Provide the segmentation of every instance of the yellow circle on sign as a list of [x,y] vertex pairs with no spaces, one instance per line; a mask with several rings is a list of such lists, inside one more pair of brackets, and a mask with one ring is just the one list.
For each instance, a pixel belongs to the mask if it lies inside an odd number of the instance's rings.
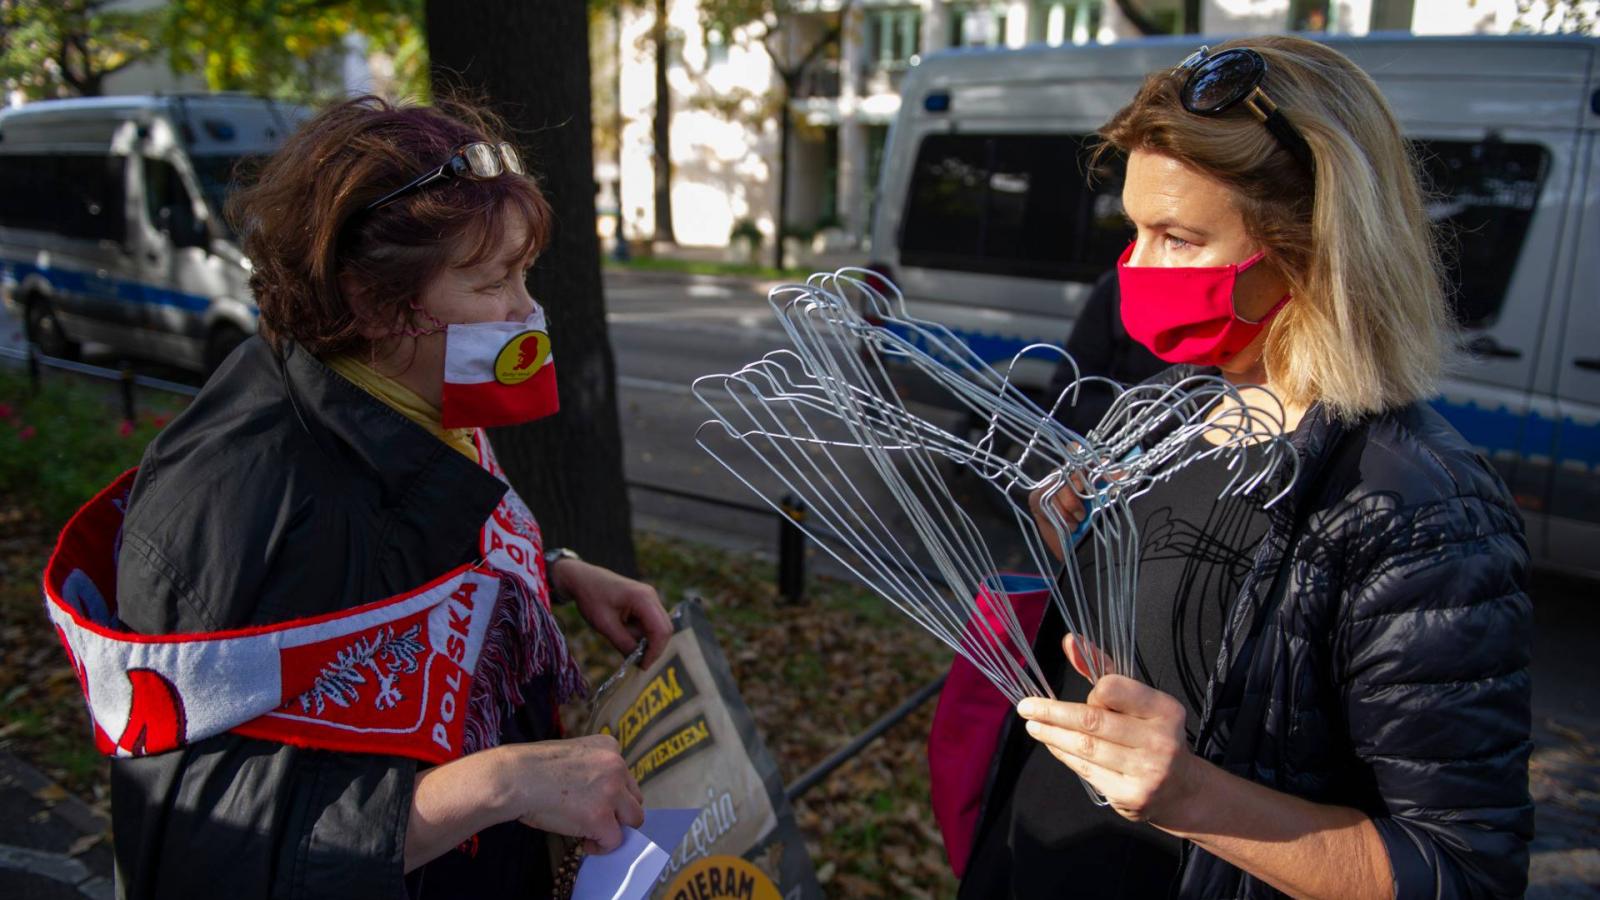
[[496,379],[504,385],[517,385],[527,380],[543,366],[550,354],[550,340],[547,334],[541,331],[526,331],[512,338],[498,353],[495,364]]
[[782,900],[779,890],[769,877],[757,867],[740,857],[728,855],[706,857],[686,867],[671,884],[660,900],[732,900]]

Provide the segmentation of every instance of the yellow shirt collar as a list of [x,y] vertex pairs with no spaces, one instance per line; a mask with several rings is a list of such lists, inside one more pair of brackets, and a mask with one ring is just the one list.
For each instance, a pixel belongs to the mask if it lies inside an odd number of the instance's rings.
[[446,429],[440,425],[440,411],[414,392],[393,379],[385,376],[357,358],[347,355],[329,356],[324,362],[337,373],[381,402],[405,416],[459,452],[476,462],[481,461],[473,440],[474,428]]

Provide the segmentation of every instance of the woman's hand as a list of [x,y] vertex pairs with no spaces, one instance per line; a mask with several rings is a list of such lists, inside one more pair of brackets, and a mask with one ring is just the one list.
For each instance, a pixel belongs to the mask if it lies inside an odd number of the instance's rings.
[[[1030,698],[1019,703],[1018,711],[1027,721],[1027,732],[1046,746],[1055,757],[1095,787],[1119,814],[1130,820],[1165,825],[1182,823],[1193,801],[1207,764],[1192,754],[1185,735],[1185,709],[1177,699],[1122,675],[1103,674],[1082,704]],[[1089,678],[1088,655],[1101,652],[1069,635],[1062,645],[1077,672]]]
[[553,833],[584,838],[589,852],[606,852],[620,845],[622,825],[637,827],[643,822],[642,794],[620,755],[616,741],[607,735],[573,739],[503,745],[420,771],[416,777],[404,848],[404,867],[407,873],[449,851],[472,835],[494,825],[515,820]]
[[[1058,489],[1063,473],[1057,472],[1049,477],[1029,495],[1029,506],[1040,535],[1046,542],[1050,552],[1059,559],[1063,559],[1067,548],[1063,547],[1062,534],[1058,533],[1057,526],[1051,519],[1046,508],[1046,502],[1059,514],[1067,539],[1086,516],[1086,506],[1073,488],[1082,488],[1082,476],[1073,474],[1071,483]],[[1045,498],[1053,493],[1048,502]]]
[[648,666],[662,653],[673,632],[673,626],[653,587],[580,560],[566,559],[557,561],[548,574],[557,591],[571,598],[586,621],[624,655],[632,652],[640,638],[649,639],[649,645],[641,665]]
[[512,818],[547,832],[585,839],[586,852],[605,853],[621,845],[623,825],[638,828],[643,822],[643,797],[638,785],[621,757],[616,740],[605,734],[572,739],[505,745],[495,751],[503,754],[499,766]]

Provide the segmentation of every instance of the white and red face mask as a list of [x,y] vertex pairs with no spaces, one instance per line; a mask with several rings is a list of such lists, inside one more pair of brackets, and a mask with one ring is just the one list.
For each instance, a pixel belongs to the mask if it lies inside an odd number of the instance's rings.
[[523,424],[551,415],[560,410],[552,352],[544,311],[536,303],[533,311],[524,322],[491,322],[448,325],[446,332],[445,367],[441,406],[441,423],[444,428],[490,427]]
[[1118,261],[1121,316],[1128,334],[1162,360],[1170,363],[1215,366],[1225,364],[1255,339],[1291,297],[1286,294],[1261,320],[1252,322],[1237,317],[1234,306],[1236,277],[1261,261],[1263,254],[1259,252],[1240,264],[1215,267],[1135,267],[1127,265],[1135,246],[1131,242]]

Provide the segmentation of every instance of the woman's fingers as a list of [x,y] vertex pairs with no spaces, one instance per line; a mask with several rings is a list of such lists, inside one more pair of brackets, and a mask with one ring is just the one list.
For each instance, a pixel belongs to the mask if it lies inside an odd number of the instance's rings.
[[617,805],[617,819],[620,824],[635,828],[642,826],[644,818],[642,799],[631,795],[625,795]]
[[1103,707],[1141,719],[1156,719],[1167,723],[1175,720],[1181,724],[1186,714],[1182,705],[1173,697],[1125,676],[1111,674],[1100,678],[1090,692],[1087,699],[1090,704]]
[[617,848],[622,842],[621,826],[615,816],[601,816],[599,821],[594,825],[594,833],[585,841],[586,852],[597,855],[607,853]]
[[1136,743],[1138,735],[1131,722],[1114,711],[1087,704],[1029,698],[1018,705],[1018,712],[1027,720],[1050,728],[1066,730],[1089,736],[1098,741],[1128,746]]
[[660,601],[658,592],[652,587],[646,586],[646,593],[641,595],[637,612],[644,638],[650,642],[640,666],[647,668],[655,662],[667,648],[674,632],[673,624],[669,615]]
[[1078,635],[1070,634],[1063,639],[1063,650],[1074,669],[1083,677],[1093,683],[1098,678],[1115,671],[1114,662],[1110,656],[1090,641]]
[[1090,760],[1085,759],[1047,744],[1046,747],[1055,758],[1092,785],[1115,806],[1118,798],[1126,796],[1137,789],[1128,777]]
[[1135,752],[1129,748],[1095,734],[1046,724],[1037,720],[1031,720],[1025,725],[1029,734],[1052,750],[1067,754],[1092,763],[1119,774],[1129,773],[1137,761]]

